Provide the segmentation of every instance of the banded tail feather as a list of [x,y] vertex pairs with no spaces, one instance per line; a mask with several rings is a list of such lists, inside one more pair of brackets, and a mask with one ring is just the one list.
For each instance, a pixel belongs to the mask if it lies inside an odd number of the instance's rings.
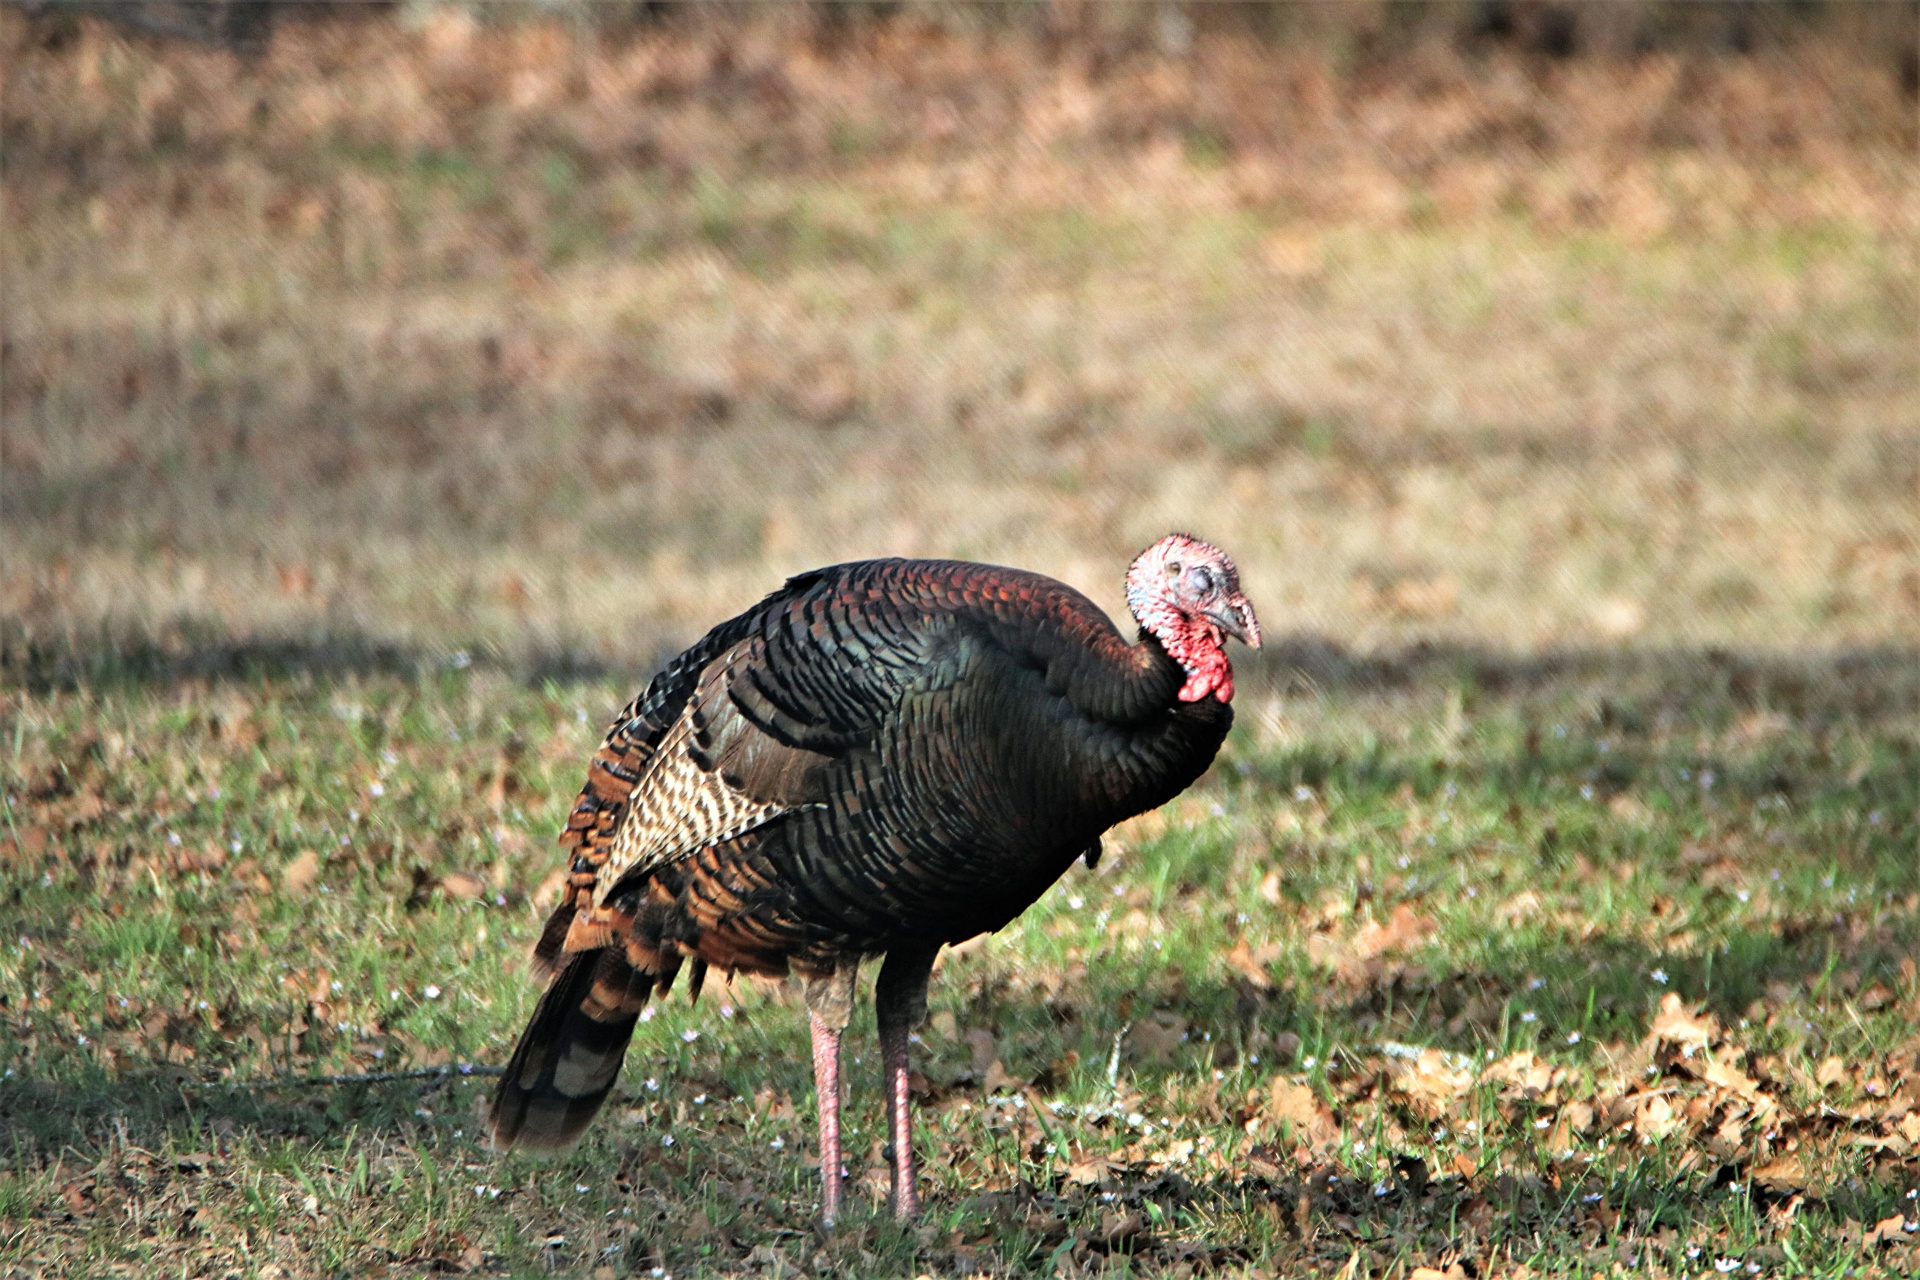
[[521,1037],[496,1092],[491,1112],[492,1142],[497,1151],[514,1147],[537,1152],[557,1152],[573,1145],[594,1117],[614,1086],[638,1017],[654,985],[653,977],[636,972],[616,948],[606,948],[574,954],[552,980]]

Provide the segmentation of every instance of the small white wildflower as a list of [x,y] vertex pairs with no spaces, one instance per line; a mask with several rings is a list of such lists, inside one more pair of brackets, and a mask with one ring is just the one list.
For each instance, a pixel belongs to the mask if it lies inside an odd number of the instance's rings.
[[589,1185],[585,1184],[576,1184],[575,1189],[577,1193],[587,1193],[590,1189]]
[[370,795],[376,798],[384,796],[385,792],[385,788],[383,782],[376,780],[369,785],[368,790]]
[[1669,975],[1665,972],[1663,968],[1656,968],[1650,971],[1649,977],[1656,983],[1663,985],[1667,984],[1669,980]]
[[662,1136],[662,1145],[668,1147],[674,1146],[675,1140],[672,1134],[667,1134]]
[[1524,1010],[1520,1016],[1520,1020],[1524,1023],[1531,1023],[1537,1020],[1537,1013],[1532,1010]]
[[693,1029],[687,1029],[682,1031],[680,1038],[687,1043],[691,1043],[697,1040],[700,1035],[700,1031]]
[[650,1091],[658,1091],[659,1086],[656,1078],[650,1077],[644,1081],[644,1087]]
[[735,1014],[733,1007],[726,1004],[721,1004],[718,1010],[723,1019],[732,1019]]
[[424,994],[428,1000],[437,1000],[441,994],[441,988],[433,984],[429,984],[424,990]]
[[1070,895],[1067,900],[1067,904],[1071,910],[1079,910],[1085,906],[1084,898],[1078,895]]
[[1716,1271],[1725,1274],[1731,1273],[1740,1267],[1739,1259],[1722,1257],[1716,1259],[1713,1265]]
[[777,1136],[771,1140],[769,1145],[772,1150],[782,1150],[784,1147],[784,1139]]
[[1581,1042],[1582,1038],[1582,1033],[1576,1030],[1568,1033],[1567,1038],[1567,1043],[1572,1044],[1577,1044]]
[[1538,990],[1542,988],[1546,985],[1544,978],[1536,976],[1529,980],[1528,985],[1528,990]]
[[401,998],[402,992],[397,989],[390,989],[389,996],[390,1001],[397,1001]]
[[654,1017],[656,1013],[656,1008],[650,1005],[642,1009],[640,1016],[640,1022],[650,1022]]
[[[1306,1070],[1312,1070],[1318,1063],[1317,1057],[1313,1055],[1308,1055],[1302,1061],[1302,1068]],[[1251,1058],[1254,1063],[1258,1062],[1258,1056]]]
[[1591,784],[1583,784],[1580,789],[1580,793],[1583,799],[1591,800],[1594,796],[1595,792]]
[[176,832],[170,831],[167,834],[167,840],[170,845],[177,846],[181,845],[182,841],[180,836]]

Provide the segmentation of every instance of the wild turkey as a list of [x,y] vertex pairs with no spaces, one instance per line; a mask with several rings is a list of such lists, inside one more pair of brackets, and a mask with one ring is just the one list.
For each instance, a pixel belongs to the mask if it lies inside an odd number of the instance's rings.
[[888,1103],[894,1214],[917,1213],[908,1092],[908,1032],[924,1018],[929,977],[938,947],[1005,926],[1082,856],[1092,866],[1108,827],[1175,797],[1208,767],[1231,725],[1232,673],[1222,645],[1229,634],[1257,648],[1259,624],[1225,552],[1177,533],[1146,549],[1129,568],[1125,590],[1141,639],[1130,646],[1093,602],[1060,582],[1026,571],[962,562],[894,559],[848,563],[800,575],[672,660],[614,721],[561,837],[573,856],[568,892],[538,940],[534,957],[551,981],[516,1049],[492,1104],[495,1147],[559,1150],[577,1139],[612,1088],[638,1014],[690,962],[695,997],[708,968],[802,976],[812,1035],[826,1225],[840,1207],[839,1046],[861,960],[884,955],[874,993]]

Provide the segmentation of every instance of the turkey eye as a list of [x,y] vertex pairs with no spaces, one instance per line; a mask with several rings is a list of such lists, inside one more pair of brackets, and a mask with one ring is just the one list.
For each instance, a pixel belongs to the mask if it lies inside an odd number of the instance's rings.
[[1196,593],[1203,594],[1211,592],[1214,587],[1214,579],[1212,573],[1205,567],[1195,567],[1190,576],[1191,584]]

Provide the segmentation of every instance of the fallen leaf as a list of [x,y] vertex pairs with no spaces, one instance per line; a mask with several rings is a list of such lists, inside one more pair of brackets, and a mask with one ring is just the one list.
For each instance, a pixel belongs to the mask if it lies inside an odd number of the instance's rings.
[[1244,976],[1257,990],[1271,990],[1272,983],[1267,971],[1267,963],[1278,955],[1278,946],[1272,946],[1273,956],[1265,955],[1269,948],[1264,945],[1257,954],[1244,939],[1239,939],[1225,957],[1225,962],[1230,968]]
[[984,1079],[991,1065],[997,1061],[995,1040],[992,1032],[981,1028],[970,1028],[964,1034],[964,1039],[970,1050],[974,1077]]
[[1103,1181],[1114,1166],[1106,1156],[1098,1154],[1091,1154],[1070,1165],[1067,1176],[1071,1181],[1083,1185],[1096,1185]]
[[1168,1011],[1157,1011],[1150,1017],[1135,1024],[1128,1034],[1127,1045],[1133,1053],[1153,1063],[1164,1064],[1171,1061],[1186,1036],[1187,1022],[1183,1017]]
[[1805,1190],[1810,1179],[1796,1155],[1788,1154],[1752,1170],[1752,1177],[1757,1181],[1775,1190],[1794,1191]]
[[1502,922],[1510,925],[1538,916],[1542,910],[1542,902],[1538,894],[1531,890],[1525,890],[1505,900],[1496,910],[1496,915]]
[[1434,925],[1430,919],[1420,916],[1410,904],[1403,902],[1396,905],[1386,923],[1370,920],[1355,933],[1351,946],[1357,955],[1368,958],[1406,949],[1421,941],[1433,931]]
[[1816,1082],[1824,1088],[1832,1088],[1845,1082],[1847,1078],[1846,1064],[1837,1056],[1830,1056],[1821,1063],[1815,1074]]
[[303,893],[314,885],[319,876],[320,864],[317,854],[310,849],[301,853],[285,866],[282,872],[282,884],[287,892],[295,894]]
[[1715,1037],[1717,1027],[1711,1016],[1700,1016],[1690,1011],[1677,993],[1670,993],[1663,998],[1649,1033],[1653,1039],[1685,1047],[1690,1045],[1697,1049],[1708,1047]]
[[1737,1069],[1717,1061],[1708,1063],[1703,1075],[1706,1082],[1751,1101],[1760,1099],[1758,1083]]
[[988,1066],[984,1074],[983,1087],[985,1092],[992,1093],[1004,1090],[1017,1091],[1025,1087],[1028,1082],[1026,1078],[1013,1075],[1006,1070],[1001,1060],[995,1058]]
[[1446,1054],[1430,1048],[1422,1051],[1417,1059],[1410,1063],[1398,1063],[1392,1082],[1393,1088],[1402,1095],[1417,1113],[1430,1120],[1438,1120],[1446,1115],[1452,1103],[1473,1086],[1476,1077],[1471,1069],[1450,1066]]
[[530,898],[532,906],[539,911],[546,911],[557,904],[568,884],[570,876],[570,867],[563,866],[550,872],[534,890]]
[[1282,1076],[1276,1076],[1271,1083],[1268,1113],[1273,1120],[1291,1126],[1296,1139],[1311,1147],[1318,1148],[1329,1147],[1338,1140],[1338,1129],[1329,1110],[1306,1085],[1297,1083]]
[[1532,1051],[1519,1051],[1489,1064],[1480,1075],[1481,1082],[1500,1084],[1502,1096],[1516,1096],[1523,1099],[1537,1098],[1548,1090],[1554,1082],[1555,1070],[1552,1064],[1540,1059]]
[[457,899],[477,899],[484,894],[486,886],[482,879],[469,873],[458,871],[453,871],[440,876],[436,883],[436,887],[448,896]]
[[1663,1096],[1652,1096],[1641,1105],[1633,1121],[1635,1131],[1644,1141],[1651,1141],[1666,1137],[1681,1128],[1681,1122]]
[[1902,1215],[1897,1214],[1879,1221],[1863,1238],[1862,1244],[1869,1248],[1886,1243],[1904,1242],[1908,1237],[1905,1220]]

